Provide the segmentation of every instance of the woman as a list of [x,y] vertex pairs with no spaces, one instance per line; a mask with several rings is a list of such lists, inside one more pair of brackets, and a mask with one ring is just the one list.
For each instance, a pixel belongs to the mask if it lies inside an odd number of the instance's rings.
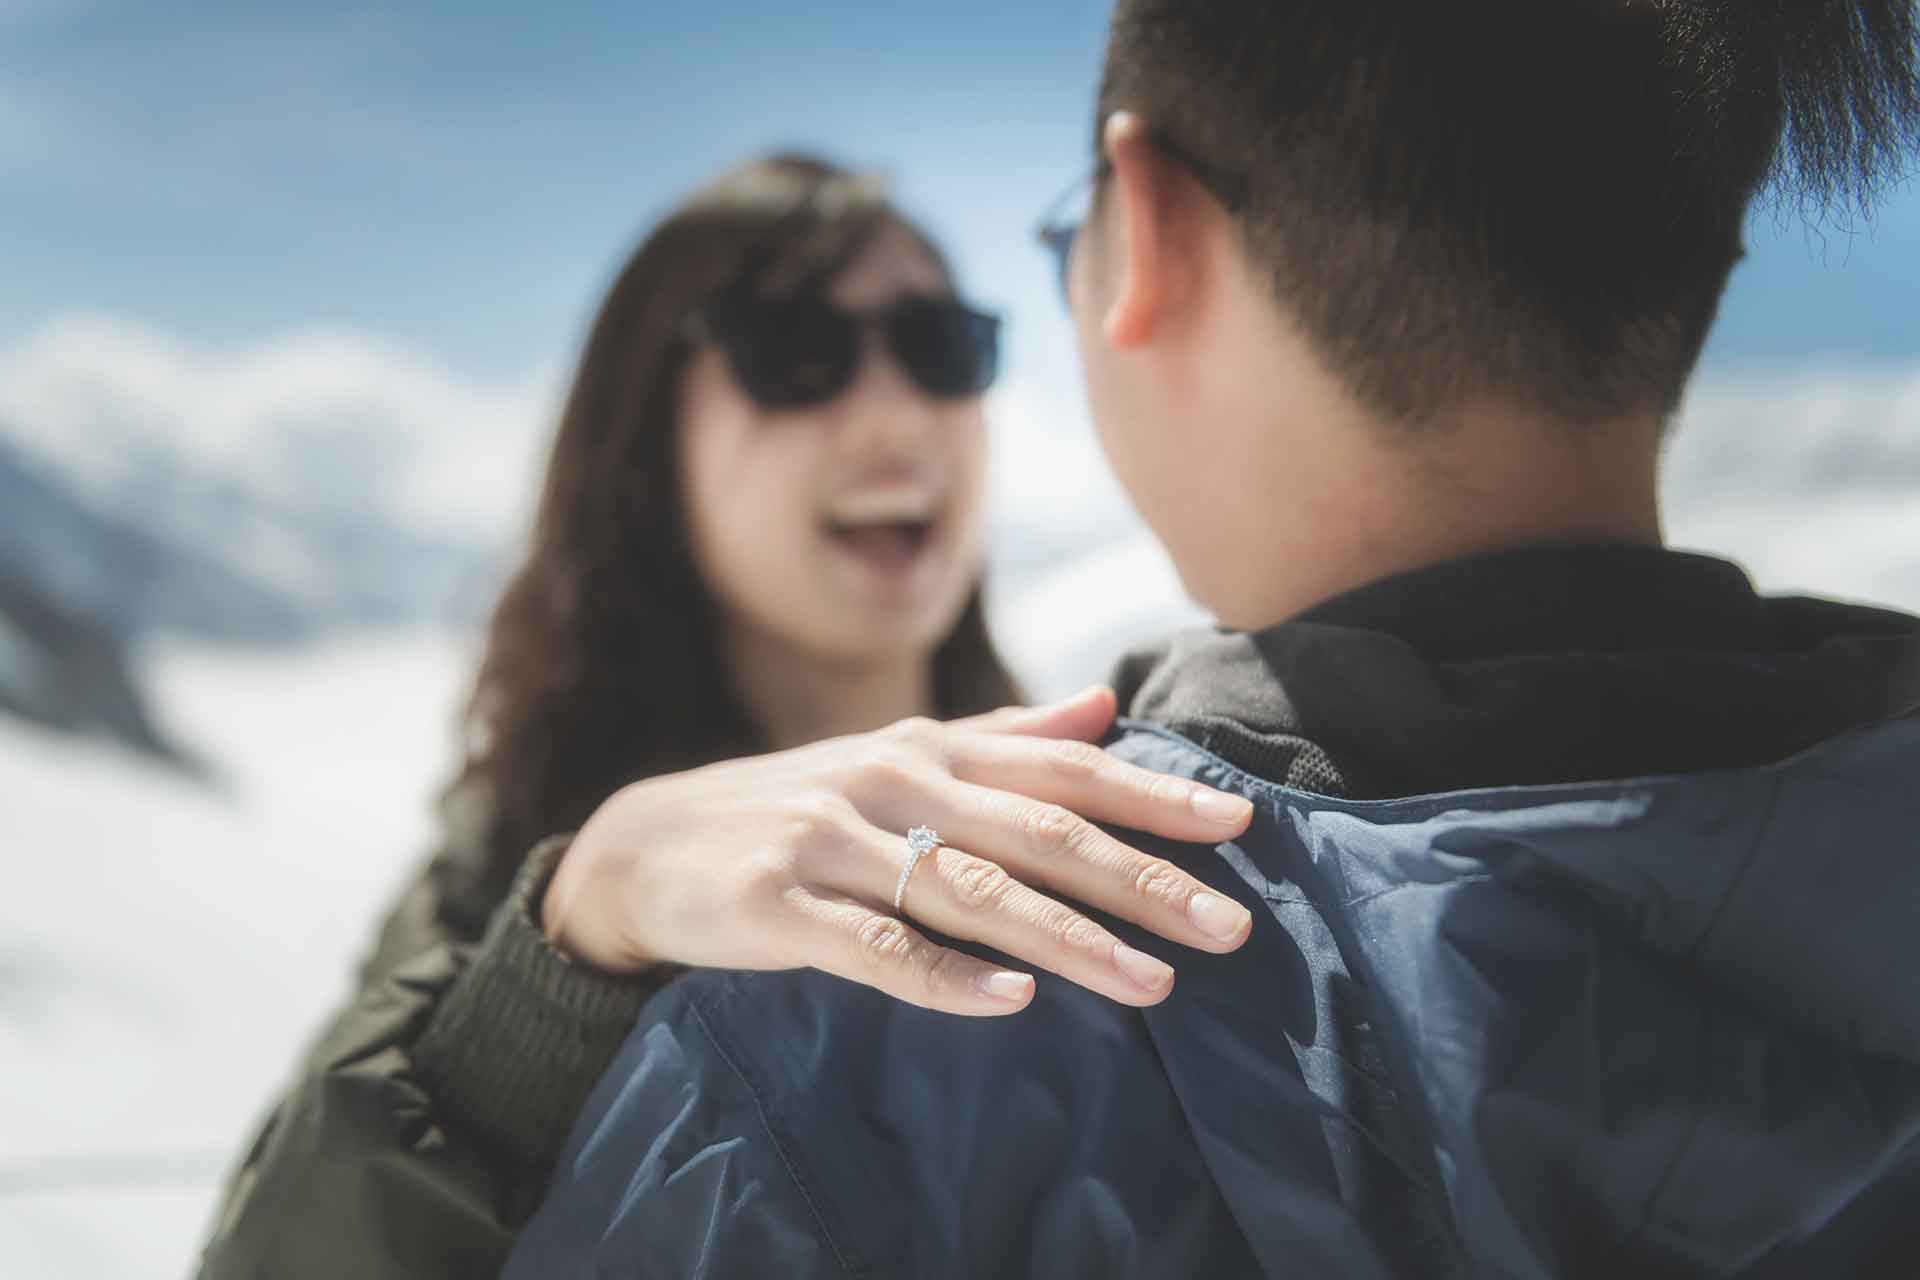
[[[1049,709],[988,711],[1017,700],[985,629],[979,588],[984,429],[980,400],[997,368],[997,321],[962,304],[941,254],[869,181],[805,157],[748,163],[692,199],[654,232],[617,280],[591,332],[555,444],[529,553],[498,607],[472,699],[465,766],[445,797],[446,845],[389,917],[355,999],[324,1036],[234,1179],[202,1275],[492,1275],[535,1201],[575,1113],[650,994],[687,966],[822,969],[958,1015],[1014,1014],[1032,998],[1033,977],[931,942],[909,918],[1141,1006],[1166,997],[1173,973],[1046,892],[1086,902],[1208,951],[1233,950],[1252,927],[1244,910],[1100,832],[1076,813],[1180,839],[1231,839],[1251,817],[1245,803],[1122,767],[1088,745],[1113,719],[1112,695],[1100,689]],[[939,829],[953,848],[905,838],[918,825]]]

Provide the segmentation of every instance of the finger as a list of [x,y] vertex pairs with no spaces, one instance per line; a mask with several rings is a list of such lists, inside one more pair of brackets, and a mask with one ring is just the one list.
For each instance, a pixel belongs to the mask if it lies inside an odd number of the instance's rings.
[[1109,931],[1079,911],[1024,884],[994,861],[944,846],[922,858],[907,881],[902,911],[915,921],[953,937],[981,943],[1124,1004],[1141,1007],[1160,1003],[1171,991],[1175,976],[1172,967],[1123,943]]
[[797,901],[815,923],[809,942],[802,947],[803,958],[820,970],[871,987],[915,1006],[963,1016],[991,1017],[1018,1013],[1030,1004],[1035,991],[1034,978],[935,944],[903,921],[850,898],[829,894],[808,894]]
[[[956,845],[991,858],[1028,887],[1057,893],[1138,925],[1172,941],[1215,953],[1234,951],[1250,938],[1253,920],[1246,908],[1219,893],[1165,858],[1150,856],[1067,809],[1005,791],[957,782],[934,793],[936,809],[925,819]],[[1023,958],[1042,964],[1041,957],[1016,951]]]
[[948,766],[954,778],[1063,807],[1093,820],[1186,842],[1217,843],[1236,837],[1247,829],[1254,813],[1250,801],[1180,778],[1144,770],[1086,742],[1038,739],[997,734],[955,734],[948,745]]
[[[983,943],[1123,1003],[1141,1007],[1161,1002],[1171,991],[1175,972],[1166,964],[1121,943],[1112,933],[1081,912],[1022,883],[994,861],[942,846],[919,860],[906,880],[900,913],[952,937]],[[808,879],[832,894],[891,907],[910,856],[905,840],[877,828],[844,844],[839,858],[807,868]],[[1218,942],[1208,941],[1212,950],[1224,949]]]
[[1112,688],[1096,685],[1066,699],[1040,707],[1011,707],[953,722],[950,727],[964,730],[1094,742],[1104,736],[1113,723],[1117,713],[1117,700]]

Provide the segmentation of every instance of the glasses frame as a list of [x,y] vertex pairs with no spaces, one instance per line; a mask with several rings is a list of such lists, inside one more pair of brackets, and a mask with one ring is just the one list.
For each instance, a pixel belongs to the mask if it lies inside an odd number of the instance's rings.
[[1056,279],[1062,299],[1068,296],[1073,248],[1085,225],[1085,217],[1067,217],[1066,210],[1072,208],[1082,194],[1090,191],[1089,204],[1097,199],[1099,186],[1111,172],[1111,162],[1103,158],[1097,166],[1074,182],[1051,202],[1035,230],[1037,240],[1054,259]]
[[[1112,175],[1113,165],[1104,155],[1096,166],[1069,186],[1050,203],[1035,229],[1036,240],[1055,261],[1056,280],[1063,300],[1068,300],[1073,250],[1087,219],[1067,216],[1066,211],[1090,188],[1089,213],[1103,183]],[[1163,133],[1151,132],[1148,140],[1163,154],[1186,169],[1231,215],[1238,216],[1246,207],[1247,182],[1207,162]]]

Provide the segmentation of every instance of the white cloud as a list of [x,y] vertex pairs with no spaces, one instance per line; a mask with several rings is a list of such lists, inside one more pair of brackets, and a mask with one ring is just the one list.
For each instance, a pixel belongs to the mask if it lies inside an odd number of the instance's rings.
[[355,333],[313,331],[236,346],[196,346],[112,317],[78,314],[61,317],[0,352],[0,430],[66,469],[90,492],[110,502],[138,503],[148,460],[161,456],[189,459],[197,470],[292,506],[385,514],[407,525],[494,540],[519,525],[535,487],[555,397],[552,374],[524,370],[496,380],[463,376],[406,347]]
[[[112,316],[77,314],[58,319],[0,352],[0,430],[47,454],[113,501],[139,502],[137,460],[148,451],[184,452],[205,469],[290,503],[383,512],[408,524],[503,542],[517,535],[534,496],[562,385],[556,369],[514,370],[486,378],[460,373],[407,346],[356,333],[311,331],[231,347],[190,344]],[[1692,396],[1667,460],[1670,530],[1676,543],[1739,558],[1768,589],[1815,591],[1920,608],[1920,368],[1888,372],[1804,372],[1708,383]],[[1076,390],[1067,376],[1014,378],[992,398],[991,531],[1003,612],[1057,632],[1036,647],[1042,657],[1071,649],[1072,616],[1093,608],[1073,587],[1074,571],[1152,597],[1143,617],[1189,616],[1190,609],[1105,463]],[[1051,598],[1062,617],[1050,623],[1040,602]],[[1138,636],[1116,635],[1114,651]]]
[[1920,368],[1891,371],[1802,371],[1718,381],[1701,386],[1687,405],[1666,459],[1669,535],[1679,545],[1720,552],[1744,562],[1764,589],[1848,597],[1920,610],[1920,373]]

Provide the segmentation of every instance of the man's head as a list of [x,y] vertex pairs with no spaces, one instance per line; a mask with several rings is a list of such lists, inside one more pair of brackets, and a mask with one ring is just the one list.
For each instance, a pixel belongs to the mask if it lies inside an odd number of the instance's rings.
[[1115,465],[1198,595],[1232,625],[1260,625],[1370,574],[1518,541],[1659,538],[1651,481],[1661,427],[1680,401],[1738,257],[1748,206],[1771,175],[1797,177],[1817,195],[1863,193],[1912,138],[1920,113],[1910,0],[1791,4],[1781,0],[1118,0],[1099,107],[1102,181],[1071,279],[1093,410]]

